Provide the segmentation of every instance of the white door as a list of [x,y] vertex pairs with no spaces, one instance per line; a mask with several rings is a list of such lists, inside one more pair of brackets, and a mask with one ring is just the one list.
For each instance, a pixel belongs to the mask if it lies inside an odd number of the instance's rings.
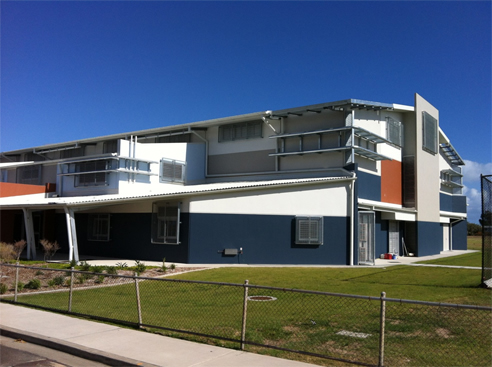
[[375,253],[375,229],[374,231],[375,223],[374,212],[359,212],[359,240],[358,238],[359,246],[359,264],[374,265]]
[[448,251],[450,250],[449,235],[449,224],[443,224],[443,251]]
[[389,245],[389,253],[399,255],[399,223],[398,221],[390,220],[389,223],[388,235]]

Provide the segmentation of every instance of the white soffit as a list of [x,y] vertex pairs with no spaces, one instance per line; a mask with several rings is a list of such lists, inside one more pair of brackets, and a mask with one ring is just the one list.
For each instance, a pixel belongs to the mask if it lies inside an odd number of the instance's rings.
[[416,214],[412,213],[391,212],[382,212],[380,217],[384,220],[408,221],[412,222],[416,221]]

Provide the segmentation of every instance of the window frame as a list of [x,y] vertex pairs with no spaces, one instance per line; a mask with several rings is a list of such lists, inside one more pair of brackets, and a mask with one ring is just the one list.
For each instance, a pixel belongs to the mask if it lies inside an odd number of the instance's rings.
[[[403,123],[388,116],[387,118],[386,116],[386,139],[393,144],[399,147],[403,147],[404,143],[404,132]],[[397,141],[394,141],[393,136],[396,132],[398,136]]]
[[[42,164],[36,165],[29,165],[18,167],[16,171],[16,182],[20,184],[40,185],[42,176]],[[30,177],[27,178],[22,177],[28,173]]]
[[218,142],[224,142],[240,140],[244,140],[258,138],[263,138],[263,121],[256,120],[254,121],[248,121],[232,124],[223,125],[219,126],[218,133]]
[[[323,225],[324,223],[323,216],[296,216],[295,221],[295,245],[323,245]],[[308,233],[306,237],[306,229]]]
[[[88,222],[87,237],[88,241],[107,242],[111,241],[111,215],[107,213],[98,213],[96,214],[89,214]],[[100,224],[104,222],[108,223],[105,226]]]
[[155,244],[176,245],[180,245],[181,206],[181,202],[155,202],[152,206],[152,218],[151,239],[151,243]]
[[[185,183],[186,171],[186,162],[182,161],[165,158],[161,158],[159,165],[160,170],[159,175],[159,182]],[[166,171],[171,173],[169,175],[165,175]]]
[[422,110],[422,149],[432,154],[438,154],[438,120],[427,112]]
[[[105,159],[103,160],[96,160],[76,162],[74,164],[74,168],[76,173],[80,173],[75,176],[74,183],[74,187],[95,186],[108,186],[108,178],[109,172],[106,172],[111,169],[113,160],[109,159]],[[88,166],[93,164],[94,167]]]

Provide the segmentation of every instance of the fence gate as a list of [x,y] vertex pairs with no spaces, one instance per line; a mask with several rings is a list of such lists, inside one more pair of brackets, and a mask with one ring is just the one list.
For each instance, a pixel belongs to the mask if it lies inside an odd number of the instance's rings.
[[374,229],[375,223],[375,212],[359,212],[359,264],[368,265],[374,265],[375,257],[375,233]]

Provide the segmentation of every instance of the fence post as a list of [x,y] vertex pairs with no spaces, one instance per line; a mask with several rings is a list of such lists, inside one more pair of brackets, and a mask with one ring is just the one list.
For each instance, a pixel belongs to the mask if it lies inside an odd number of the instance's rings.
[[381,295],[380,326],[380,333],[379,354],[379,361],[378,365],[379,367],[383,367],[384,365],[384,354],[385,332],[385,314],[386,304],[385,299],[386,293],[382,291]]
[[141,327],[142,321],[141,307],[140,300],[139,286],[137,277],[137,273],[135,271],[134,276],[135,286],[136,290],[137,306],[138,316],[138,320],[139,328]]
[[14,302],[17,302],[18,287],[19,269],[19,263],[17,260],[16,265],[15,283],[14,286]]
[[68,312],[71,313],[72,309],[72,298],[73,292],[74,274],[74,267],[71,267],[70,278],[70,286],[69,297]]
[[245,280],[244,292],[243,309],[242,325],[241,340],[241,350],[244,350],[245,344],[244,346],[245,338],[246,326],[247,314],[247,310],[248,292],[248,288],[249,280]]

